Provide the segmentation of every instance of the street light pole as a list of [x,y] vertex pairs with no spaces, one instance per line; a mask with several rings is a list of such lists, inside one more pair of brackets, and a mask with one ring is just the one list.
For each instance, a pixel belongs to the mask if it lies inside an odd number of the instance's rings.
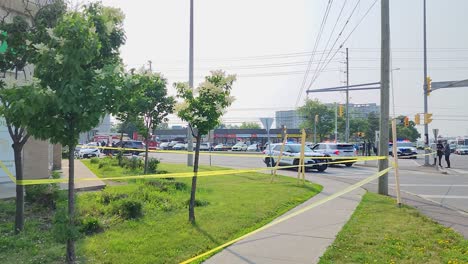
[[[190,26],[189,55],[189,86],[192,90],[193,88],[193,35],[193,0],[190,0]],[[187,140],[188,146],[187,146],[189,154],[187,156],[187,166],[193,166],[193,139],[192,130],[190,125],[189,123],[187,130]]]
[[[424,48],[423,46],[424,60],[424,85],[423,89],[424,97],[424,111],[425,117],[428,112],[428,106],[427,89],[428,85],[427,80],[427,49],[426,28],[426,0],[423,0],[423,42]],[[428,123],[424,122],[424,126],[425,148],[425,159],[424,164],[425,166],[429,166],[429,157],[428,153],[430,152],[429,147],[429,132]]]

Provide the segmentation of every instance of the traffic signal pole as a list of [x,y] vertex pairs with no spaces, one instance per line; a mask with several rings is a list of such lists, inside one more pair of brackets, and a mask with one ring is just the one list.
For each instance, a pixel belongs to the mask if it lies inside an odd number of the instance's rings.
[[[379,156],[388,157],[389,151],[388,145],[389,141],[389,97],[390,65],[390,32],[389,9],[389,0],[381,0],[381,87],[380,100],[381,104],[380,119]],[[378,193],[384,195],[388,195],[388,173],[386,173],[378,179]],[[378,165],[378,170],[381,171],[388,168],[388,158],[379,160]]]
[[[423,90],[424,96],[424,115],[425,117],[428,113],[428,97],[427,99],[428,94],[427,71],[427,49],[426,26],[426,0],[423,0],[423,42],[424,48],[423,46],[424,59],[423,57],[424,63],[424,86]],[[424,121],[424,126],[425,148],[425,154],[426,152],[424,164],[425,166],[429,166],[430,165],[429,161],[429,157],[428,153],[430,153],[429,146],[429,132],[428,123]]]
[[[193,0],[190,0],[190,33],[189,39],[190,37],[189,50],[189,88],[193,90],[193,68],[194,64],[193,49],[193,41],[194,43],[193,36],[194,35],[193,28]],[[188,144],[187,148],[189,153],[187,156],[187,166],[193,166],[193,139],[192,130],[189,123],[187,130],[187,138]]]

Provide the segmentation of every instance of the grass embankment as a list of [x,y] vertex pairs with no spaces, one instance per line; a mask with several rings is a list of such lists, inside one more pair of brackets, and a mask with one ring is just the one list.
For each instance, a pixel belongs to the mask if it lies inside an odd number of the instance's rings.
[[393,199],[372,193],[367,193],[349,221],[338,235],[334,243],[329,247],[324,255],[320,260],[321,264],[330,263],[446,263],[455,264],[468,263],[468,241],[451,229],[447,228],[420,214],[416,209],[405,206],[398,208]]
[[[306,200],[320,191],[321,187],[312,183],[298,184],[296,179],[281,177],[271,185],[269,175],[257,173],[208,177],[199,177],[198,182],[196,216],[198,222],[194,225],[187,223],[188,215],[187,202],[189,198],[191,178],[139,180],[131,180],[122,185],[109,186],[102,191],[77,194],[77,199],[81,234],[78,240],[78,251],[79,259],[88,263],[177,263],[212,248],[261,226]],[[0,227],[0,263],[50,263],[63,261],[64,243],[58,241],[51,227],[52,217],[49,211],[44,218],[38,218],[34,212],[28,213],[26,233],[17,237],[9,231],[13,229],[14,215],[14,201],[0,201],[1,216]],[[99,167],[99,163],[83,162],[100,177],[108,177],[120,175],[132,175],[136,172],[113,165]],[[187,172],[193,169],[183,165],[169,164],[159,164],[158,169],[169,173],[178,172]],[[58,204],[59,209],[67,207],[64,200]],[[221,169],[202,166],[201,170]]]

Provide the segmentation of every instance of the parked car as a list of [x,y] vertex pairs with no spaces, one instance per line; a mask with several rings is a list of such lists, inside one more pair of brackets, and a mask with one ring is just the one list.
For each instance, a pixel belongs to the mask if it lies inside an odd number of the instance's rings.
[[[403,141],[401,142],[397,142],[397,156],[400,157],[407,157],[415,159],[417,158],[417,150],[414,146],[412,142]],[[394,156],[393,149],[393,143],[389,143],[389,154],[390,156]]]
[[200,143],[200,151],[208,151],[213,150],[213,149],[210,143],[208,142],[204,142],[206,143]]
[[341,163],[347,166],[347,167],[351,167],[354,163],[355,162],[346,162],[353,159],[353,158],[348,159],[344,159],[342,158],[350,157],[354,157],[357,155],[357,151],[353,144],[345,143],[318,143],[312,147],[312,150],[316,152],[325,154],[333,158],[334,157],[339,157],[339,159],[331,159],[331,162],[337,162],[344,161]]
[[163,150],[167,150],[169,147],[169,142],[162,142],[159,146],[159,148]]
[[234,146],[232,146],[231,150],[234,151],[247,151],[248,146],[244,143],[239,143],[235,144]]
[[96,147],[98,146],[96,142],[92,142],[84,145],[79,149],[78,154],[78,158],[84,158],[99,157],[101,153],[100,150]]
[[258,151],[260,150],[258,144],[251,144],[251,145],[247,147],[247,151]]
[[179,143],[175,144],[172,148],[174,150],[186,150],[186,147],[184,143]]
[[[328,166],[328,160],[323,157],[327,157],[326,154],[314,152],[313,150],[306,146],[305,145],[304,152],[304,159],[305,169],[308,170],[315,169],[321,172],[325,171]],[[279,162],[278,166],[291,166],[298,165],[299,163],[301,148],[301,144],[285,144],[283,151],[283,155]],[[270,153],[268,149],[264,150],[264,154],[269,155],[264,158],[264,162],[268,167],[272,166],[276,166],[276,162],[278,161],[281,150],[282,144],[271,144],[271,153],[272,159],[270,161]]]
[[458,145],[456,148],[454,153],[460,155],[468,155],[468,145]]
[[[128,140],[124,141],[115,143],[117,148],[121,147],[125,148],[124,153],[127,154],[129,153],[135,155],[139,155],[144,149],[145,151],[145,144],[141,141],[131,140]],[[135,151],[129,150],[127,149],[135,149]]]

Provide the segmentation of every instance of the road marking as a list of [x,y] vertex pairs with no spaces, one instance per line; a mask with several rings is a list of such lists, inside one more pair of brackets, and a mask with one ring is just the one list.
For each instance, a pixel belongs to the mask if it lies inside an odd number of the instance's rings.
[[420,194],[418,195],[424,198],[434,198],[451,199],[468,199],[468,196],[464,196],[450,195],[424,195]]
[[[411,187],[468,187],[468,184],[400,184],[400,186]],[[394,184],[388,184],[394,186],[396,185]]]

